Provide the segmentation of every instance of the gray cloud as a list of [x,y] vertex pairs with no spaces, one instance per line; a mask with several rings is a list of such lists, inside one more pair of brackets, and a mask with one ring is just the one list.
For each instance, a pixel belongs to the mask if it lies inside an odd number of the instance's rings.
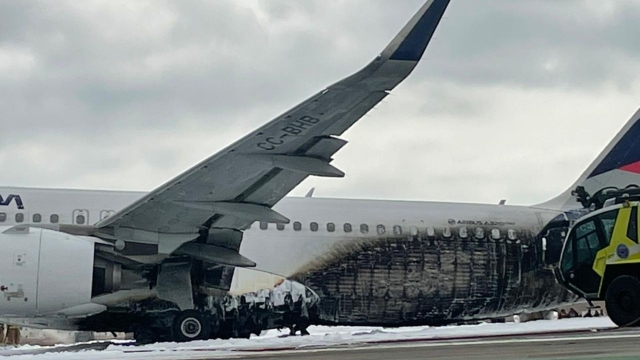
[[[133,189],[151,189],[333,82],[359,69],[378,53],[421,4],[423,0],[243,1],[64,1],[53,3],[34,1],[0,2],[0,123],[3,135],[0,145],[0,166],[10,170],[0,173],[0,183],[9,185]],[[640,25],[640,4],[636,1],[565,1],[453,0],[422,63],[409,80],[345,135],[352,143],[337,155],[337,162],[349,175],[343,180],[309,179],[294,193],[304,193],[309,186],[318,186],[320,196],[489,201],[507,197],[523,203],[544,200],[570,184],[634,110],[640,85],[636,76],[640,71],[640,53],[636,39]],[[603,118],[617,126],[603,126]],[[508,154],[497,144],[508,144]],[[376,159],[363,164],[362,157]]]

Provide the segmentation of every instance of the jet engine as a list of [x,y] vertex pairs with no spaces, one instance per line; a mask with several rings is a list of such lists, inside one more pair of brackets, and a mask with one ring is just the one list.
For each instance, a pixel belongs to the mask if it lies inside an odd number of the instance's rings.
[[91,303],[92,287],[92,279],[94,267],[94,242],[89,238],[83,238],[56,231],[25,225],[9,227],[0,227],[0,317],[25,317],[47,315],[60,315],[73,316],[94,313],[104,310],[104,306]]

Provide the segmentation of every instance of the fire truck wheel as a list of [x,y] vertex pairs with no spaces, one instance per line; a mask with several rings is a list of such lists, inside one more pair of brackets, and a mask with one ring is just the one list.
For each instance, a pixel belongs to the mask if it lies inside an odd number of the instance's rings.
[[605,298],[605,303],[608,315],[613,322],[620,327],[631,326],[635,325],[640,319],[640,280],[633,276],[627,275],[623,275],[614,279],[608,287]]

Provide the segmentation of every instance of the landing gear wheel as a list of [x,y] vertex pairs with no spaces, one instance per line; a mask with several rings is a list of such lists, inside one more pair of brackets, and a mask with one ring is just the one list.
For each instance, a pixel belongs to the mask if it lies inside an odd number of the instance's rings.
[[608,315],[613,322],[620,327],[635,326],[640,318],[640,280],[634,276],[624,275],[618,277],[612,281],[607,290],[605,299],[605,303]]
[[211,325],[209,320],[200,312],[193,310],[189,310],[179,313],[174,319],[172,328],[174,340],[178,342],[185,342],[197,340],[208,340],[211,332]]

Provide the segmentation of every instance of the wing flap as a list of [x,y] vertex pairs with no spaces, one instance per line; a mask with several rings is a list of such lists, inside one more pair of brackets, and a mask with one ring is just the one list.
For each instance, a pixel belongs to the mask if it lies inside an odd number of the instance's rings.
[[346,140],[341,139],[329,136],[324,136],[322,137],[315,137],[312,142],[312,145],[310,145],[309,150],[305,152],[309,156],[313,156],[322,158],[326,159],[330,159],[334,154],[347,144]]
[[175,252],[176,254],[189,256],[203,261],[236,267],[255,267],[256,263],[249,259],[241,255],[237,252],[223,247],[212,245],[195,243],[191,242],[183,245]]
[[345,173],[329,164],[327,160],[309,156],[293,155],[255,155],[254,158],[270,163],[273,167],[285,170],[297,171],[304,174],[325,177],[344,177]]
[[274,223],[289,223],[289,219],[273,210],[268,206],[251,203],[241,202],[217,202],[195,201],[192,202],[178,201],[177,204],[190,208],[207,211],[212,214],[217,214],[233,216],[239,219],[250,221],[262,221]]

